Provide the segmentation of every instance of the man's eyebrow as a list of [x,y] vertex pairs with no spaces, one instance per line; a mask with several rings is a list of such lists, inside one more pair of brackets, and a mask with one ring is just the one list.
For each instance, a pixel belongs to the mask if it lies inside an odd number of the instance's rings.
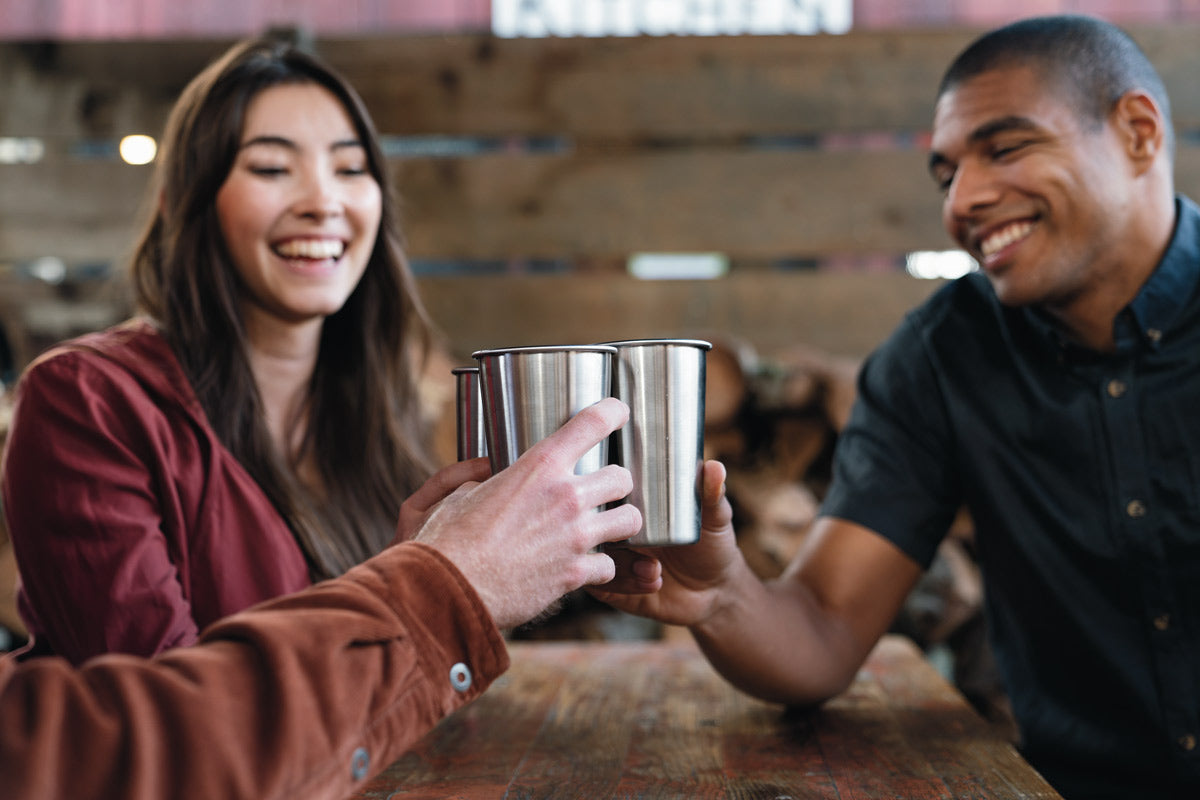
[[969,137],[969,141],[973,143],[987,139],[997,134],[1013,130],[1036,130],[1039,126],[1030,118],[1018,115],[1010,115],[986,122],[974,130]]
[[[975,144],[988,139],[997,134],[1017,130],[1033,131],[1038,129],[1038,125],[1030,118],[1018,115],[1009,115],[986,122],[974,130],[968,137],[968,143]],[[950,162],[947,158],[937,151],[930,152],[928,167],[930,172],[934,172],[937,168]]]

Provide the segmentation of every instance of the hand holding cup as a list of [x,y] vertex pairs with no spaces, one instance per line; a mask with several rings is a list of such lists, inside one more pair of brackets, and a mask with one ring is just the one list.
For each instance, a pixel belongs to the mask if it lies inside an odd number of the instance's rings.
[[595,551],[601,544],[626,540],[641,528],[641,514],[629,504],[596,511],[626,496],[633,486],[628,469],[612,464],[586,474],[575,474],[576,463],[628,420],[628,406],[610,397],[580,411],[556,432],[534,444],[510,465],[482,483],[468,482],[451,493],[436,507],[414,539],[439,550],[463,572],[501,629],[532,619],[563,595],[584,586],[606,583],[616,575],[611,556]]

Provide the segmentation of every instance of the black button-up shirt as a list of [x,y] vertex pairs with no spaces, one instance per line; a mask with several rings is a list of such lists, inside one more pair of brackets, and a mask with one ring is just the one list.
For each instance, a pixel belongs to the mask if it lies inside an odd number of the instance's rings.
[[1104,355],[1065,343],[1049,320],[1035,309],[1000,306],[984,275],[976,273],[945,286],[909,316],[863,367],[857,405],[838,444],[834,481],[822,511],[872,528],[927,566],[955,511],[965,502],[975,522],[993,643],[1020,726],[1024,753],[1066,797],[1200,798],[1200,209],[1180,197],[1174,237],[1159,267],[1116,322],[1116,352]]

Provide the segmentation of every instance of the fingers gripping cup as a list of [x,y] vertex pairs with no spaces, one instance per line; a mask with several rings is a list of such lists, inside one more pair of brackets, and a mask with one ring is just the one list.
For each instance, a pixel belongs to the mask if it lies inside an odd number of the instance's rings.
[[629,422],[614,435],[612,462],[625,466],[633,476],[633,489],[625,502],[634,504],[643,514],[643,528],[627,544],[650,546],[688,544],[699,540],[701,525],[700,475],[702,466],[705,405],[706,353],[711,347],[710,342],[686,339],[648,339],[606,343],[616,347],[613,394],[630,406]]
[[479,375],[479,367],[458,367],[451,370],[456,379],[457,441],[457,459],[461,461],[487,455],[487,450],[482,397]]
[[[580,345],[576,346],[530,346],[476,351],[473,355],[479,364],[488,454],[494,473],[504,469],[535,443],[555,432],[577,412],[611,395],[612,365],[617,348],[605,345]],[[584,455],[576,465],[575,474],[588,474],[608,464],[608,443],[606,439]]]

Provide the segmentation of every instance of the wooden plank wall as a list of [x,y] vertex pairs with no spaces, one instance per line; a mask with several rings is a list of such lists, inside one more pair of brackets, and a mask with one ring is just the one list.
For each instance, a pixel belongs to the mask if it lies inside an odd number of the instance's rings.
[[[500,274],[421,278],[426,300],[455,351],[510,344],[641,335],[730,335],[769,349],[800,339],[835,352],[861,356],[933,287],[895,272],[873,274],[777,269],[776,264],[835,259],[866,262],[950,244],[939,225],[939,198],[926,173],[924,147],[936,83],[946,64],[977,31],[861,32],[846,35],[581,39],[495,39],[484,35],[322,38],[315,47],[357,87],[397,153],[390,162],[402,194],[411,255],[421,261],[479,260],[502,265]],[[45,159],[34,165],[0,166],[0,264],[17,265],[50,253],[73,265],[119,262],[130,240],[149,170],[90,155],[86,147],[131,132],[157,132],[174,97],[187,79],[231,41],[193,39],[173,41],[0,44],[0,136],[37,136],[47,141]],[[1172,91],[1177,127],[1185,134],[1200,128],[1200,58],[1194,26],[1134,29]],[[729,278],[711,282],[640,282],[621,271],[629,254],[643,252],[725,252],[735,265]],[[1200,150],[1183,134],[1177,163],[1181,190],[1200,196]],[[552,276],[530,273],[530,259],[568,267]],[[11,308],[14,279],[0,287]]]
[[317,0],[209,0],[185,2],[178,0],[5,0],[0,18],[0,39],[34,38],[95,39],[114,38],[158,38],[166,36],[234,35],[280,24],[281,20],[327,34],[335,32],[356,33],[362,31],[487,31],[491,23],[491,0],[404,0],[400,2]]

